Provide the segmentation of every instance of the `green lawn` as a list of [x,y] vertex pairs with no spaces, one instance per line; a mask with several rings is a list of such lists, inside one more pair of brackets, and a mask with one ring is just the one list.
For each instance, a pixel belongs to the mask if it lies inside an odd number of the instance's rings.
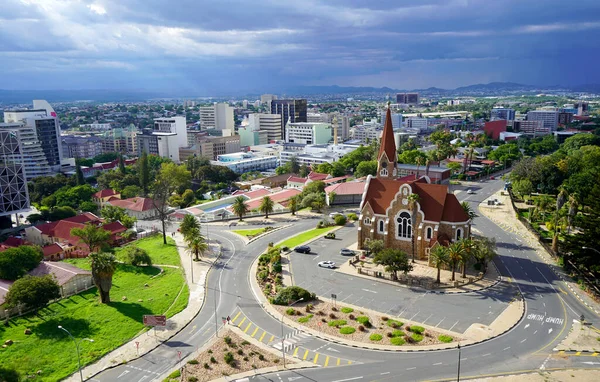
[[338,226],[329,226],[331,227],[320,228],[316,228],[302,233],[298,235],[292,237],[278,244],[279,247],[283,247],[287,246],[288,248],[292,249],[297,246],[318,236],[334,229]]
[[232,232],[233,232],[240,235],[248,237],[252,236],[256,236],[263,233],[266,230],[263,228],[259,228],[257,229],[248,229],[236,230],[232,230]]
[[[189,292],[179,269],[167,268],[159,276],[159,269],[152,267],[134,267],[129,265],[119,264],[113,279],[113,286],[111,290],[111,304],[107,305],[100,304],[96,288],[62,300],[49,306],[35,314],[31,314],[11,320],[9,326],[0,325],[0,341],[13,340],[15,344],[6,348],[0,348],[1,366],[15,369],[21,373],[23,377],[41,370],[41,375],[34,381],[56,381],[66,377],[77,370],[77,361],[74,344],[67,334],[57,328],[58,324],[64,326],[77,338],[91,338],[95,342],[82,341],[80,347],[83,365],[90,363],[123,344],[145,329],[142,323],[143,314],[162,314],[166,312],[169,318],[186,307]],[[88,259],[73,259],[68,262],[89,270]],[[24,335],[25,328],[33,330],[31,335]],[[184,290],[175,301],[183,285]]]
[[131,245],[144,249],[150,254],[154,264],[174,265],[179,266],[180,264],[180,259],[175,242],[172,238],[167,237],[167,245],[163,244],[162,234],[158,235],[155,235],[135,241],[128,245],[114,250],[118,260],[122,261],[126,261],[125,248]]

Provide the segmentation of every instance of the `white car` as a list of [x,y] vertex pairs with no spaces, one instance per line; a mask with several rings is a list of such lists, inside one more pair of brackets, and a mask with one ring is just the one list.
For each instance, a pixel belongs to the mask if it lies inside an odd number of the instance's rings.
[[473,190],[469,189],[467,190],[467,194],[474,194],[475,192]]
[[323,267],[331,269],[334,269],[336,265],[335,266],[335,262],[331,261],[322,261],[318,263],[319,268],[320,267]]

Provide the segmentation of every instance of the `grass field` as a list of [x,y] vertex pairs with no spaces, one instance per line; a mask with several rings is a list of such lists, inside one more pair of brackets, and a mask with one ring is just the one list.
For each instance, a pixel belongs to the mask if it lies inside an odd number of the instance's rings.
[[279,247],[283,247],[286,246],[291,249],[322,234],[326,233],[336,228],[336,226],[332,226],[330,227],[320,228],[316,228],[302,233],[298,235],[292,237],[278,244]]
[[259,228],[257,229],[248,229],[236,230],[232,230],[232,232],[233,232],[240,235],[248,237],[255,236],[256,236],[266,231],[265,230],[264,228]]
[[180,266],[180,259],[175,242],[172,238],[167,237],[167,245],[163,244],[162,235],[154,235],[149,237],[136,241],[128,245],[115,250],[115,254],[120,261],[126,261],[125,248],[131,245],[136,246],[145,250],[149,253],[152,258],[154,264],[173,265]]
[[[15,343],[7,348],[0,348],[0,366],[17,370],[23,378],[40,370],[42,374],[33,379],[37,381],[56,381],[66,377],[77,370],[77,361],[75,347],[71,339],[57,325],[62,325],[78,339],[89,338],[95,342],[81,341],[80,345],[82,364],[89,364],[130,340],[145,329],[142,322],[143,314],[165,314],[170,317],[183,310],[187,305],[189,297],[189,291],[181,270],[164,266],[162,274],[156,267],[135,267],[119,263],[113,278],[110,305],[99,304],[99,296],[95,288],[52,304],[35,314],[31,314],[10,320],[9,326],[0,325],[0,344],[9,339]],[[154,236],[131,244],[147,249],[156,264],[165,264],[179,265],[179,256],[173,240],[164,247],[162,243],[162,236]],[[90,269],[89,259],[69,259],[65,261],[84,269]],[[33,332],[30,336],[23,333],[27,328]],[[117,255],[122,254],[123,249],[117,249]]]

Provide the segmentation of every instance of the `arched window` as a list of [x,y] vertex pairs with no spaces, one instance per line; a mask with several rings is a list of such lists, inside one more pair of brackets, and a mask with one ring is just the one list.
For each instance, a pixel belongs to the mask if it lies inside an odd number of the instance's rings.
[[397,221],[398,236],[402,238],[411,238],[412,232],[411,217],[409,213],[407,212],[403,212],[398,216]]
[[379,232],[382,233],[384,232],[384,222],[383,220],[379,220]]
[[380,174],[382,176],[388,176],[388,172],[387,169],[383,168],[385,169],[381,169]]
[[456,231],[456,241],[461,240],[462,236],[462,229],[458,228]]
[[366,225],[370,225],[371,223],[371,219],[368,217],[367,216],[364,220],[364,224]]
[[431,239],[432,238],[433,230],[431,227],[427,227],[426,236],[427,239]]

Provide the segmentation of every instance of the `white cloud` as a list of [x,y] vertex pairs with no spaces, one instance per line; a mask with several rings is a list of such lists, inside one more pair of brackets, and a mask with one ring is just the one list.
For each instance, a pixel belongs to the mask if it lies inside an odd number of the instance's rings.
[[100,4],[96,3],[92,3],[87,6],[92,12],[97,14],[100,15],[105,15],[107,12],[105,8]]

